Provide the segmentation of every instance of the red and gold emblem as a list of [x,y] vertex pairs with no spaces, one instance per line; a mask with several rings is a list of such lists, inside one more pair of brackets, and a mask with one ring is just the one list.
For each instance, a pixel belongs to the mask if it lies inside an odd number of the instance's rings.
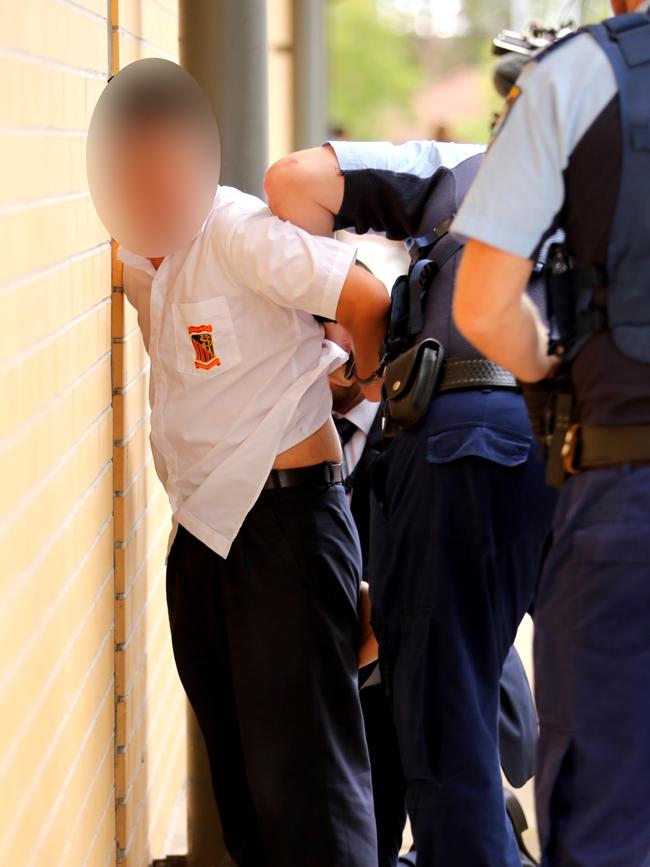
[[215,352],[212,333],[213,329],[211,324],[204,324],[196,326],[188,326],[187,330],[190,336],[195,352],[195,367],[206,370],[221,365],[221,359],[217,356]]

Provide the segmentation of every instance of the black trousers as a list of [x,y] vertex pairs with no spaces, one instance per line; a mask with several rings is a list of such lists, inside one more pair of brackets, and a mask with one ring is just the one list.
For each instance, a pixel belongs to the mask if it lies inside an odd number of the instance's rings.
[[366,736],[371,763],[378,848],[378,867],[396,867],[401,846],[407,816],[405,799],[406,793],[406,781],[403,773],[397,736],[389,702],[386,696],[383,684],[377,683],[360,690]]
[[181,526],[171,548],[167,568],[167,600],[174,655],[181,681],[195,712],[207,746],[214,790],[228,850],[239,867],[377,867],[377,853],[370,770],[357,685],[358,595],[361,568],[358,538],[341,485],[264,491],[248,515],[226,559],[220,557]]

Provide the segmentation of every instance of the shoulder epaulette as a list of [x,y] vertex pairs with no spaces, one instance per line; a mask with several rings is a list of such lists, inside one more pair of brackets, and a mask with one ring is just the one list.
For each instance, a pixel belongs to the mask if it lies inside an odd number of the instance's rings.
[[585,28],[580,28],[569,33],[545,47],[539,49],[531,55],[531,61],[540,62],[545,59],[550,54],[577,36],[585,32]]

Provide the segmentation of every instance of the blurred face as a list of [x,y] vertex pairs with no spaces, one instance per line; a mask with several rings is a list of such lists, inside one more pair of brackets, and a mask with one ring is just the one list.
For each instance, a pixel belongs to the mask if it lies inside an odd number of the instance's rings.
[[207,98],[187,72],[175,64],[157,59],[146,59],[129,65],[108,84],[95,109],[89,130],[87,150],[87,176],[94,205],[106,229],[123,247],[148,258],[161,258],[188,244],[199,232],[212,207],[218,186],[220,163],[219,137],[216,122]]
[[113,236],[128,248],[147,256],[161,256],[181,247],[198,233],[210,209],[216,192],[217,180],[211,154],[196,131],[175,121],[154,121],[135,125],[122,131],[111,140],[116,158],[110,177],[110,186],[101,182],[96,194],[98,210],[107,228],[111,228]]

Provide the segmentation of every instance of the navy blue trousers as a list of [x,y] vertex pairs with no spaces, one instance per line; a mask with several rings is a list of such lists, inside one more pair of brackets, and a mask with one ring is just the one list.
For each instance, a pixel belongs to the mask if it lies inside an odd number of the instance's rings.
[[[406,822],[406,787],[391,706],[382,682],[361,689],[360,694],[371,766],[374,807],[377,829],[378,855],[378,867],[396,867]],[[516,650],[512,647],[505,660],[501,676],[499,720],[498,724],[500,763],[509,783],[516,788],[523,786],[533,775],[537,740],[537,716],[526,673]]]
[[167,563],[166,590],[173,649],[178,672],[205,739],[211,768],[213,786],[227,848],[240,867],[378,867],[369,763],[358,690],[358,625],[357,606],[361,567],[359,542],[342,485],[264,491],[245,520],[226,560],[220,557],[181,526],[173,543]]
[[643,867],[650,865],[650,467],[627,468],[591,470],[570,479],[561,494],[553,530],[553,543],[544,565],[535,612],[535,659],[537,696],[541,727],[536,788],[544,867]]
[[389,704],[386,697],[383,684],[377,683],[360,690],[366,736],[371,765],[374,809],[376,823],[378,847],[378,867],[396,867],[407,817],[405,798],[406,789],[395,728]]
[[[513,414],[509,408],[504,418],[522,431],[511,430],[513,465],[470,455],[440,462],[437,450],[444,445],[434,432],[435,412],[450,418],[441,406],[414,430],[400,433],[374,466],[369,575],[373,606],[373,623],[380,645],[380,658],[389,690],[407,787],[407,803],[420,867],[520,867],[520,857],[505,811],[498,752],[499,682],[504,661],[534,594],[543,547],[551,521],[556,496],[544,483],[545,466],[536,453],[523,406]],[[462,442],[470,449],[480,423]],[[487,447],[500,448],[498,440],[486,438]]]

